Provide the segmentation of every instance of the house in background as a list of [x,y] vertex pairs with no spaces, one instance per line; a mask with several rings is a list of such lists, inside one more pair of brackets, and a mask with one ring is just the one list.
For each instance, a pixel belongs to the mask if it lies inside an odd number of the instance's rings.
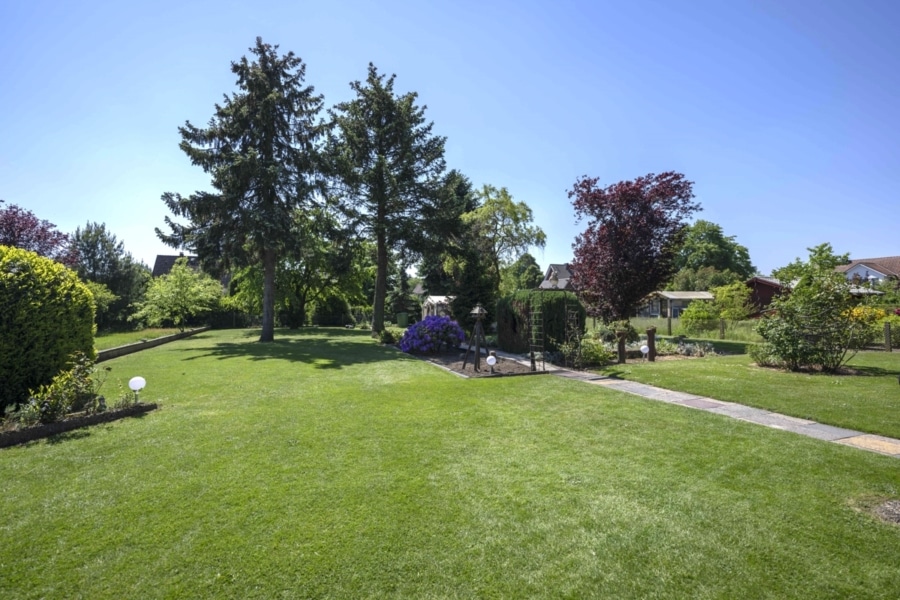
[[643,317],[678,318],[683,310],[696,300],[714,300],[713,294],[707,291],[660,291],[650,294],[636,312],[636,316]]
[[844,273],[848,279],[861,286],[869,286],[876,285],[887,279],[900,279],[900,256],[889,257],[860,259],[853,260],[848,264],[835,267],[836,271]]
[[754,311],[750,316],[754,318],[761,316],[768,308],[776,296],[782,293],[784,286],[777,278],[756,276],[746,281],[746,285],[751,289],[750,300],[751,304],[755,307]]
[[[157,255],[154,264],[151,277],[156,278],[170,273],[177,260],[186,256],[183,252],[178,255]],[[188,262],[188,266],[195,270],[199,268],[199,259],[195,256],[187,256]]]
[[568,262],[567,264],[551,264],[545,273],[544,280],[539,284],[539,289],[550,290],[567,290],[572,291],[570,280],[572,276]]

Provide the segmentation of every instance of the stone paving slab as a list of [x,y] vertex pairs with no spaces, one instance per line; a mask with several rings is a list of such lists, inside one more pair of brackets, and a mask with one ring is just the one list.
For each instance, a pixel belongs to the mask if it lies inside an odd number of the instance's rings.
[[719,408],[723,407],[723,403],[709,399],[703,398],[690,398],[692,399],[683,400],[676,403],[690,407],[705,410]]
[[900,441],[880,436],[868,434],[864,434],[838,440],[837,443],[865,449],[893,456],[900,457]]
[[846,438],[858,436],[859,432],[851,430],[832,426],[818,423],[814,423],[803,427],[802,433],[808,436],[827,441],[837,441]]
[[810,425],[815,423],[814,421],[793,417],[772,412],[770,412],[765,415],[757,417],[751,417],[747,419],[754,422],[778,428],[779,427]]
[[761,417],[765,415],[771,414],[770,411],[733,403],[723,403],[723,406],[710,409],[709,412],[723,415],[742,420],[749,420],[750,417]]

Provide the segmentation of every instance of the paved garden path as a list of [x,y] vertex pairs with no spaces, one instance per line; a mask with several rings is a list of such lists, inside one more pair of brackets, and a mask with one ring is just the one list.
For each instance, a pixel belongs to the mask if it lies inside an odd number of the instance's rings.
[[[826,441],[900,458],[900,440],[822,424],[810,420],[787,416],[761,409],[686,393],[668,390],[649,385],[591,373],[567,370],[551,365],[545,366],[553,375],[606,387],[650,399],[717,414],[773,428],[780,429]],[[504,355],[510,358],[521,360],[520,356]]]

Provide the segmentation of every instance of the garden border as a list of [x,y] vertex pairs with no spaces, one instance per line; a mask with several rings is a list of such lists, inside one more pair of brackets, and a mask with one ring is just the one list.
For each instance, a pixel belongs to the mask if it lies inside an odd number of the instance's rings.
[[155,410],[160,406],[156,403],[138,403],[127,407],[95,414],[71,418],[47,424],[35,426],[13,431],[0,432],[0,448],[4,448],[22,444],[88,426],[113,421],[126,417],[140,415]]
[[97,363],[158,346],[170,342],[185,338],[211,329],[208,325],[204,327],[198,328],[152,339],[98,351],[96,361]]

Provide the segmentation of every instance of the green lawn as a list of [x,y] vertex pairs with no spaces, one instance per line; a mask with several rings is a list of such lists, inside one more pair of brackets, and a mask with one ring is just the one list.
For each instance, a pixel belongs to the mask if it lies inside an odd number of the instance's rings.
[[214,331],[104,363],[112,368],[109,385],[142,374],[148,382],[142,398],[163,403],[159,411],[0,452],[0,598],[560,598],[895,598],[900,596],[900,528],[877,521],[863,510],[877,500],[900,498],[900,463],[895,459],[550,376],[467,381],[372,342],[365,331],[314,330],[288,334],[279,330],[275,344],[256,344],[258,332]]
[[178,333],[180,329],[172,328],[148,328],[137,331],[99,334],[95,337],[94,345],[97,350],[104,350],[143,341]]
[[602,370],[606,374],[670,389],[743,404],[832,425],[900,439],[900,353],[861,352],[848,364],[860,373],[856,375],[838,375],[795,373],[757,367],[747,355],[724,356],[696,359],[613,365]]

